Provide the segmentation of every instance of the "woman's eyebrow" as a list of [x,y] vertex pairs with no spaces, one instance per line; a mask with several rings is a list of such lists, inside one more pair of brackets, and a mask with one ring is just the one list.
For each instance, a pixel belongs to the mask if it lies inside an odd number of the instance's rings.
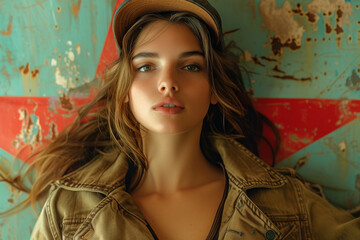
[[[133,60],[137,58],[159,58],[159,54],[154,52],[141,52],[132,57],[132,61]],[[184,58],[194,56],[199,56],[204,57],[204,53],[200,51],[187,51],[189,52],[185,52],[181,53],[179,58]]]
[[132,61],[133,60],[137,58],[159,58],[159,55],[157,53],[151,52],[141,52],[132,57]]
[[180,58],[184,58],[198,55],[199,56],[204,57],[204,53],[200,51],[188,51],[190,52],[185,52],[180,55]]

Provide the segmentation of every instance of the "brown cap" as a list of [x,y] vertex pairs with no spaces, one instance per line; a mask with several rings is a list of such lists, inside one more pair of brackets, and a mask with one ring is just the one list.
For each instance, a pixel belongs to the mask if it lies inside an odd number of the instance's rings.
[[125,0],[117,9],[114,16],[113,25],[113,31],[116,43],[119,49],[121,49],[121,43],[122,39],[126,33],[135,22],[142,16],[149,13],[172,11],[179,12],[189,12],[194,14],[204,21],[216,34],[219,41],[222,37],[221,20],[219,15],[215,8],[210,5],[207,0]]

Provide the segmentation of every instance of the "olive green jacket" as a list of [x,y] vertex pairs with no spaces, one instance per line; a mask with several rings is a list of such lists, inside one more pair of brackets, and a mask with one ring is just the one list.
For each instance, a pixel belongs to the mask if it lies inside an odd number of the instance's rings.
[[[329,204],[325,199],[306,186],[302,180],[290,169],[272,169],[238,143],[234,141],[214,139],[214,145],[221,156],[229,179],[227,196],[224,205],[219,235],[219,239],[306,239],[310,240],[319,239],[360,239],[360,218],[356,219],[346,211],[338,209]],[[95,159],[88,164],[65,176],[52,186],[50,193],[32,233],[32,239],[102,239],[106,240],[121,239],[154,239],[151,229],[133,200],[130,194],[125,191],[124,178],[128,168],[124,155],[120,154],[116,159],[105,157]]]

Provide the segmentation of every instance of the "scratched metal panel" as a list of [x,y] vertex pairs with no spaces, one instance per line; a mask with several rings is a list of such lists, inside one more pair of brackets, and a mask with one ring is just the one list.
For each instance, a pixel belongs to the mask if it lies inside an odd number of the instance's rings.
[[[113,10],[116,0],[104,0],[100,1],[92,0],[8,0],[0,1],[0,104],[2,108],[0,124],[0,160],[1,167],[17,169],[23,163],[19,160],[12,161],[13,157],[24,144],[39,145],[43,141],[51,140],[56,134],[72,121],[74,115],[72,111],[79,105],[88,101],[78,97],[87,97],[92,88],[97,86],[99,81],[94,79],[99,60],[107,34]],[[30,207],[15,216],[0,220],[0,239],[29,239],[36,217]],[[0,182],[0,211],[6,210],[24,198],[24,195]],[[28,151],[18,157],[23,160]]]
[[89,89],[79,88],[79,86],[85,86],[94,79],[95,72],[109,25],[114,1],[109,0],[103,1],[88,0],[84,1],[79,0],[74,1],[34,0],[15,0],[11,1],[0,1],[0,29],[1,33],[0,50],[1,68],[0,95],[9,96],[57,96],[72,89],[77,89],[80,93]]
[[[324,186],[325,193],[332,202],[345,208],[352,208],[360,205],[360,150],[358,146],[360,102],[359,86],[360,82],[359,60],[360,40],[360,0],[311,0],[295,1],[273,0],[210,0],[223,17],[224,31],[230,31],[226,37],[228,41],[234,40],[239,49],[238,54],[242,64],[249,70],[244,80],[256,98],[254,102],[258,109],[274,121],[280,130],[283,142],[277,160],[278,166],[298,167],[298,171],[308,179]],[[49,141],[73,120],[75,108],[87,101],[86,97],[99,83],[96,77],[108,62],[116,57],[116,51],[112,36],[108,29],[112,9],[122,1],[110,0],[103,1],[89,0],[24,0],[0,1],[0,107],[1,111],[0,126],[0,152],[1,166],[9,166],[9,161],[25,143],[35,147],[43,141]],[[22,214],[0,221],[0,239],[27,239],[35,219],[29,208]],[[9,207],[22,197],[0,183],[1,198],[0,211]],[[265,162],[270,162],[269,156],[263,150]],[[18,231],[16,225],[20,225],[22,231]],[[23,159],[25,154],[18,157]]]
[[234,40],[244,53],[242,57],[251,74],[250,81],[253,88],[255,97],[268,98],[285,98],[360,99],[359,89],[360,79],[360,58],[359,54],[360,32],[360,0],[351,1],[339,0],[309,0],[295,1],[273,0],[248,0],[244,1],[234,0],[230,1],[213,1],[223,17],[224,31],[239,30],[236,32],[229,34],[228,38]]

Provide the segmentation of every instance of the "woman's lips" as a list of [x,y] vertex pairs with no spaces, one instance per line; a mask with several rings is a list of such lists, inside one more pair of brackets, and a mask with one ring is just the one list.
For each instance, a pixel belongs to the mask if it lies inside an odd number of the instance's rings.
[[164,99],[153,107],[154,110],[157,111],[167,114],[176,114],[182,112],[184,109],[183,105],[177,99],[171,98],[166,98]]

